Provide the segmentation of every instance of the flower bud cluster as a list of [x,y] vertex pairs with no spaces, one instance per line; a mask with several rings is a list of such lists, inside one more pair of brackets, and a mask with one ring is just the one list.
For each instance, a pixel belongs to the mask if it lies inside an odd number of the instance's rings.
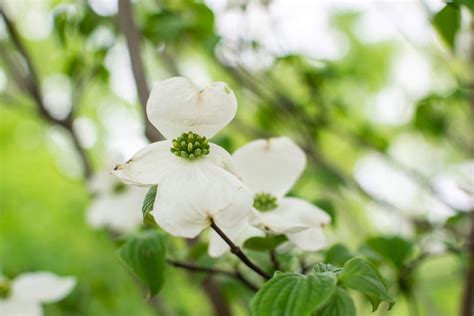
[[190,131],[187,133],[183,133],[177,138],[172,140],[172,148],[170,149],[173,154],[179,157],[186,158],[192,160],[208,154],[210,146],[206,137],[199,136],[199,135]]
[[276,197],[270,194],[266,193],[259,193],[254,196],[254,200],[253,205],[257,210],[262,211],[266,211],[271,210],[277,207],[278,206]]

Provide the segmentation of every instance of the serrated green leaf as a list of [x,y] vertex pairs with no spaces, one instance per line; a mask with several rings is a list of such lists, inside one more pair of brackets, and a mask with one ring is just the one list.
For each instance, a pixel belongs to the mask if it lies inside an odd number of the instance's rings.
[[374,311],[378,309],[379,304],[383,301],[387,301],[389,304],[389,311],[395,302],[391,297],[385,284],[384,283],[382,278],[375,268],[367,261],[361,258],[353,258],[346,263],[338,279],[341,284],[346,287],[360,292],[368,298],[372,305]]
[[353,255],[349,250],[347,247],[342,244],[335,244],[325,251],[325,260],[323,260],[327,263],[333,264],[340,267],[344,265],[347,261],[353,257]]
[[146,230],[138,233],[129,238],[118,251],[120,257],[135,274],[149,287],[151,296],[157,294],[161,288],[164,282],[164,272],[166,261],[166,236],[163,234],[155,230]]
[[321,273],[328,272],[337,273],[341,271],[342,269],[332,265],[332,264],[321,263],[317,263],[313,268],[313,271],[316,273]]
[[402,238],[398,236],[384,236],[382,237],[376,237],[368,239],[366,243],[369,248],[374,251],[378,254],[383,258],[391,263],[400,270],[403,267],[404,263],[408,258],[411,254],[413,250],[413,243],[406,239]]
[[253,250],[262,251],[270,250],[274,249],[280,244],[288,240],[286,236],[282,235],[278,235],[276,236],[255,237],[249,238],[249,239],[245,241],[244,246],[245,248]]
[[455,40],[456,35],[460,27],[461,21],[461,14],[458,5],[453,3],[449,3],[433,17],[433,22],[434,26],[441,37],[449,46],[452,50],[454,48]]
[[151,186],[145,197],[142,208],[143,220],[144,224],[148,226],[154,227],[158,226],[157,225],[154,218],[150,213],[153,209],[157,191],[157,185],[153,185],[155,186]]
[[301,316],[309,315],[319,307],[326,303],[328,299],[335,289],[337,281],[335,275],[331,273],[313,273],[307,276],[293,273],[275,273],[274,277],[265,284],[257,293],[250,302],[250,308],[253,316],[292,316],[296,315]]
[[334,292],[329,299],[328,303],[318,312],[317,316],[356,316],[356,309],[353,301],[348,292],[341,287],[338,286]]

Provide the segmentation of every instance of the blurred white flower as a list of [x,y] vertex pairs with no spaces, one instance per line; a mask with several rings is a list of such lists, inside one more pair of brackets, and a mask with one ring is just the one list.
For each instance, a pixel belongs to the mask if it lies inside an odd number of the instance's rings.
[[141,225],[143,220],[141,209],[147,190],[146,188],[132,186],[128,186],[119,181],[108,172],[103,171],[95,174],[90,181],[91,191],[95,194],[94,199],[87,212],[87,220],[90,225],[95,228],[104,227],[110,228],[114,231],[122,233],[133,231]]
[[39,316],[43,315],[41,303],[53,303],[62,299],[70,293],[76,284],[75,277],[59,277],[52,273],[48,272],[34,272],[32,273],[25,273],[10,281],[0,276],[0,315],[11,316],[15,315],[28,316]]
[[149,120],[168,140],[156,142],[147,146],[138,152],[127,162],[116,166],[113,173],[125,182],[143,186],[158,185],[157,194],[152,214],[158,224],[172,235],[189,238],[195,237],[213,221],[225,231],[226,228],[242,221],[251,213],[252,198],[250,193],[235,175],[231,156],[222,148],[207,141],[234,118],[237,107],[237,102],[234,94],[225,83],[215,82],[200,91],[188,78],[176,77],[158,83],[154,86],[147,104],[147,112]]
[[[290,242],[299,249],[307,251],[315,251],[324,247],[326,243],[322,227],[330,222],[330,218],[327,213],[310,203],[300,198],[284,197],[295,183],[305,168],[306,158],[303,151],[290,139],[285,137],[266,139],[261,139],[249,143],[242,147],[233,154],[235,164],[244,184],[248,186],[254,195],[254,217],[250,222],[268,234],[285,234]],[[237,225],[227,234],[237,243],[242,243],[249,237],[263,234],[247,227],[243,223],[243,227]],[[229,249],[212,231],[209,253],[213,256],[219,256]]]
[[474,208],[474,160],[466,161],[462,163],[451,166],[444,172],[439,174],[435,179],[435,188],[439,196],[453,208],[464,211],[468,211]]

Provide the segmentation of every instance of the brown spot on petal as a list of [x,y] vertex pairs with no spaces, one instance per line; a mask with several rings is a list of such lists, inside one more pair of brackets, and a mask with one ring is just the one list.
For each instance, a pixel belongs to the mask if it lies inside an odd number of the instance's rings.
[[118,164],[118,166],[117,164],[113,170],[115,170],[113,171],[124,169],[125,165],[124,167],[124,164]]

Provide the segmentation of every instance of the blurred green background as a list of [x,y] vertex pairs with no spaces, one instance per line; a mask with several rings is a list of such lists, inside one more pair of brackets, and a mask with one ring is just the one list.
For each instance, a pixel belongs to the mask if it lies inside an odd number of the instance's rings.
[[[177,75],[187,76],[202,87],[212,81],[226,81],[235,92],[239,103],[237,118],[213,140],[231,152],[254,138],[285,135],[293,138],[308,154],[308,167],[291,194],[301,196],[321,206],[334,217],[329,234],[330,245],[343,243],[351,253],[363,254],[378,264],[398,302],[390,313],[381,308],[375,315],[456,315],[460,311],[467,256],[464,247],[468,232],[468,212],[473,208],[473,194],[452,185],[451,170],[473,158],[472,115],[469,103],[472,62],[469,52],[472,33],[472,7],[457,2],[440,16],[446,5],[440,1],[361,2],[275,1],[135,1],[131,6],[111,0],[69,1],[2,1],[2,9],[16,31],[15,36],[2,18],[0,33],[2,56],[0,67],[0,186],[0,255],[1,273],[12,277],[25,271],[46,270],[62,275],[76,275],[79,282],[73,293],[60,303],[45,306],[45,315],[211,315],[212,305],[199,285],[204,277],[169,268],[165,285],[157,299],[146,300],[142,287],[116,256],[116,244],[106,229],[92,229],[84,218],[92,199],[87,179],[93,172],[106,170],[110,151],[127,157],[157,136],[150,125],[144,134],[142,107],[144,95],[153,82]],[[411,249],[398,268],[367,248],[367,238],[396,235],[409,241]],[[230,279],[215,277],[235,315],[248,315],[247,303],[252,294]],[[207,264],[221,264],[203,254],[201,242],[189,252],[182,240],[171,239],[176,257],[197,258]],[[139,46],[146,81],[135,83],[141,67],[136,61]],[[363,300],[358,303],[359,315],[370,315],[370,305]],[[329,257],[325,253],[307,257],[309,261]],[[28,54],[37,77],[33,76],[24,54]],[[24,45],[23,53],[15,39]],[[46,110],[38,111],[38,103]]]

